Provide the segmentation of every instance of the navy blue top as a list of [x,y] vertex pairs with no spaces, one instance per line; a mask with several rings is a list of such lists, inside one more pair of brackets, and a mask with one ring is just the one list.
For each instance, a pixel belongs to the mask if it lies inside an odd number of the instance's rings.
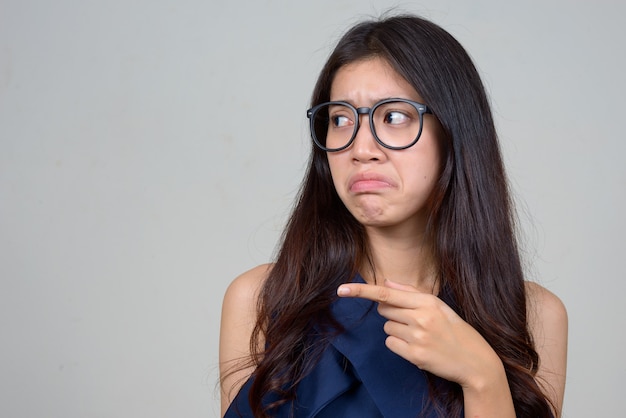
[[[377,311],[375,303],[359,298],[340,298],[331,305],[333,315],[346,331],[333,339],[312,372],[303,379],[297,388],[295,401],[281,406],[276,412],[276,418],[294,417],[299,418],[401,418],[405,417],[416,418],[422,410],[428,398],[428,386],[425,372],[388,349],[384,343],[387,336],[382,328],[386,320]],[[248,401],[248,392],[253,380],[254,374],[242,387],[225,414],[225,418],[253,418]],[[354,282],[364,282],[361,276],[356,275]]]

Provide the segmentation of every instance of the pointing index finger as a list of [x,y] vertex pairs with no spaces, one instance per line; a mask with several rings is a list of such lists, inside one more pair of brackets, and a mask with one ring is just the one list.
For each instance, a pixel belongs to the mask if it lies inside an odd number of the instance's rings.
[[357,283],[346,283],[338,287],[337,294],[341,297],[356,297],[370,300],[376,302],[383,303],[400,307],[417,307],[415,300],[418,293],[389,288],[389,287]]

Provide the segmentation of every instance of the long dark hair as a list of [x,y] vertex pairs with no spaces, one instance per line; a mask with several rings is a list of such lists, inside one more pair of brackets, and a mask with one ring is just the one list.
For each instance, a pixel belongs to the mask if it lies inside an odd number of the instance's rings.
[[[322,69],[312,96],[312,106],[330,99],[330,90],[335,74],[343,65],[373,57],[383,58],[415,88],[443,127],[442,150],[442,173],[430,200],[429,229],[441,287],[451,295],[458,314],[481,334],[501,358],[505,368],[518,417],[551,417],[549,402],[534,380],[540,362],[527,325],[525,284],[515,234],[515,225],[508,187],[488,99],[479,76],[468,54],[452,36],[435,24],[414,16],[403,15],[359,23],[344,35]],[[273,408],[293,399],[297,385],[314,364],[332,334],[341,331],[328,310],[338,285],[352,277],[363,261],[368,259],[368,246],[364,229],[347,210],[334,189],[325,152],[313,146],[308,168],[274,264],[261,292],[257,323],[251,339],[252,360],[256,368],[248,399],[256,416],[267,417]],[[429,375],[431,405],[444,416],[460,416],[463,404],[462,391],[456,383],[443,381]],[[257,341],[265,341],[260,350]],[[268,395],[276,401],[267,403]]]

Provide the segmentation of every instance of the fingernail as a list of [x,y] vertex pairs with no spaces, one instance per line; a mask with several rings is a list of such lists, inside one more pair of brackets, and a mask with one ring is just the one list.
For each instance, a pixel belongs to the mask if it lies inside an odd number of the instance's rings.
[[345,296],[350,294],[350,288],[346,286],[340,286],[337,290],[338,297],[339,296]]

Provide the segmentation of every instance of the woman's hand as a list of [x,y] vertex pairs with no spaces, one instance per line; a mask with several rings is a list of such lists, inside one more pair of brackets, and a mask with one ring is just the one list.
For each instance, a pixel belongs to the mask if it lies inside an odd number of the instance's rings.
[[463,389],[467,417],[470,410],[478,412],[480,416],[492,416],[488,411],[494,410],[496,416],[504,417],[509,415],[514,416],[512,401],[503,365],[499,357],[483,337],[440,299],[433,295],[420,292],[411,286],[386,281],[384,286],[353,283],[344,284],[339,287],[337,292],[340,297],[359,297],[380,303],[377,311],[388,320],[383,327],[388,336],[385,344],[390,350],[419,367],[447,380],[457,382]]

